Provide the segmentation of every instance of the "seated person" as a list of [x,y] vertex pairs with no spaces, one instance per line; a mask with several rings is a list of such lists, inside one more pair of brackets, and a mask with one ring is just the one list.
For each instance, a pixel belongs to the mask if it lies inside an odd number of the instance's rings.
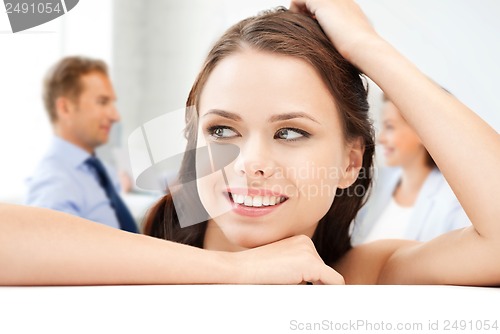
[[132,232],[138,232],[136,223],[118,193],[118,178],[109,168],[105,167],[95,155],[95,148],[107,143],[112,125],[120,119],[115,103],[116,97],[107,72],[107,67],[102,61],[80,57],[68,57],[59,61],[48,73],[44,83],[44,103],[55,134],[50,148],[37,167],[34,174],[28,181],[28,190],[26,204],[48,208],[68,213],[113,227]]
[[353,244],[364,243],[380,239],[394,238],[427,241],[446,232],[463,227],[469,226],[470,222],[451,189],[428,152],[415,132],[404,119],[393,103],[384,97],[384,103],[382,111],[382,128],[379,134],[378,142],[384,147],[385,164],[390,167],[378,169],[378,177],[374,181],[374,188],[368,201],[356,218],[353,228],[352,240]]

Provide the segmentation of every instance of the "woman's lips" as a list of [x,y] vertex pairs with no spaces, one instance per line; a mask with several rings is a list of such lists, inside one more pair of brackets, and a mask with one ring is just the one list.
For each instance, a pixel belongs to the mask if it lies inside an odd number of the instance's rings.
[[272,206],[277,205],[283,202],[287,199],[285,196],[260,196],[261,195],[254,196],[244,195],[240,195],[229,193],[229,197],[230,197],[233,203],[240,204],[249,207],[255,207]]
[[271,191],[265,190],[248,189],[244,191],[242,190],[226,192],[225,195],[231,203],[235,213],[245,216],[256,217],[268,214],[279,208],[282,204],[288,200],[288,197]]

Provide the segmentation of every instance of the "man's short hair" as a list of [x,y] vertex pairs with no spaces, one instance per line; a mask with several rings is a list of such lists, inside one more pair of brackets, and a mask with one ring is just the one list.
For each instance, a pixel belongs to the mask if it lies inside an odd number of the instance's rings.
[[85,75],[94,72],[98,72],[108,76],[108,68],[104,61],[80,56],[71,56],[62,59],[52,66],[45,77],[43,85],[43,101],[51,122],[54,123],[57,119],[56,107],[55,105],[58,97],[64,96],[76,101],[82,92],[84,88],[80,78]]

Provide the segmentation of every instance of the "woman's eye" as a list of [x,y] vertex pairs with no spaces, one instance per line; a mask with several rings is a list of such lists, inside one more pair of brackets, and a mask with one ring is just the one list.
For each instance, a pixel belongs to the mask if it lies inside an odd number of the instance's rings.
[[305,131],[299,129],[289,128],[284,128],[277,131],[274,137],[275,139],[279,139],[291,141],[297,140],[302,138],[306,138],[310,137],[310,134]]
[[222,138],[230,138],[235,137],[238,135],[235,130],[232,129],[228,127],[220,126],[213,126],[215,127],[210,127],[208,130],[209,135],[217,139]]

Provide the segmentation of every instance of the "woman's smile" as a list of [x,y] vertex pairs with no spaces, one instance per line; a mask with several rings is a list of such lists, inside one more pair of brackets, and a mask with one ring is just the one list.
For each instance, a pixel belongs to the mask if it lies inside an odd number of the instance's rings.
[[264,189],[253,189],[233,188],[223,193],[224,197],[230,202],[234,213],[244,216],[255,217],[263,216],[273,212],[282,206],[281,205],[289,199],[289,197],[279,193]]

